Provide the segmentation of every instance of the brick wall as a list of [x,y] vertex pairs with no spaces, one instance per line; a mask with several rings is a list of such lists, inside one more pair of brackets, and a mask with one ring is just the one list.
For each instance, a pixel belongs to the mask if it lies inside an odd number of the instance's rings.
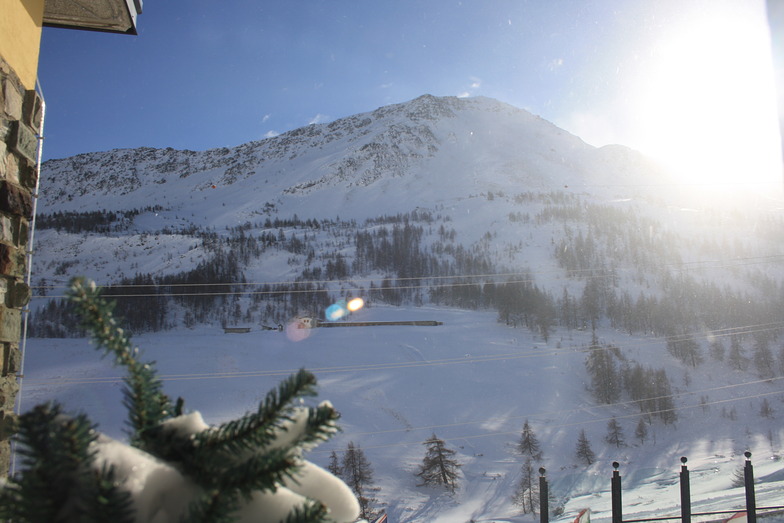
[[0,476],[7,476],[10,459],[10,445],[7,427],[12,417],[18,389],[17,375],[21,361],[19,347],[22,324],[22,309],[30,300],[30,290],[24,281],[26,273],[26,249],[29,225],[33,212],[33,193],[37,180],[35,165],[37,139],[36,132],[40,127],[42,108],[41,100],[34,91],[25,90],[11,67],[0,56]]

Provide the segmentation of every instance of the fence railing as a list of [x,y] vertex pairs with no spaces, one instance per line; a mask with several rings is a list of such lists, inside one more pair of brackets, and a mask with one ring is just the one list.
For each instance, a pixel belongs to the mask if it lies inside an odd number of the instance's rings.
[[[731,515],[739,513],[737,508],[720,511],[702,512],[692,512],[689,474],[686,457],[682,457],[680,475],[679,474],[681,512],[680,516],[667,516],[638,519],[624,519],[622,501],[622,478],[619,471],[619,462],[613,462],[613,471],[611,479],[611,495],[612,523],[636,523],[656,521],[676,520],[680,519],[682,523],[690,523],[692,518],[697,516],[724,515]],[[750,452],[745,452],[745,460],[743,477],[744,481],[746,509],[745,518],[748,523],[756,523],[758,514],[762,511],[769,511],[784,510],[784,505],[774,506],[756,507],[756,502],[753,469]],[[545,470],[542,466],[539,470],[540,475],[539,482],[540,493],[539,497],[540,505],[540,523],[549,523],[549,488]],[[729,516],[717,520],[726,520],[731,518]]]

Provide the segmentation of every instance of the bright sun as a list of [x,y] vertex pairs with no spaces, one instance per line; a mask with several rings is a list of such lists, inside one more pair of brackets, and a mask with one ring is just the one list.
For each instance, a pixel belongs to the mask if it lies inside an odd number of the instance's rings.
[[722,186],[729,188],[743,186],[781,185],[781,156],[768,28],[755,20],[739,19],[729,12],[703,13],[686,24],[671,27],[666,38],[657,43],[645,73],[640,76],[638,90],[640,96],[637,103],[639,148],[669,166],[683,183],[696,186]]

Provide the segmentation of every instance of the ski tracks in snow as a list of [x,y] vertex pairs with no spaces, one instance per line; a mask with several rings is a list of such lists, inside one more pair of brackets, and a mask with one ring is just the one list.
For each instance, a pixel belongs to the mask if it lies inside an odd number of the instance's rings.
[[428,361],[417,347],[409,344],[400,344],[401,348],[404,350],[404,354],[407,355],[410,361],[420,361],[424,362]]

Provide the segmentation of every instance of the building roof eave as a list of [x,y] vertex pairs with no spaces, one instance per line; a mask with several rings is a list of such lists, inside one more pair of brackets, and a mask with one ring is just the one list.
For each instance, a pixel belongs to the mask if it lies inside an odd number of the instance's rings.
[[137,35],[136,18],[142,11],[142,0],[45,0],[43,22],[43,26],[116,33]]

